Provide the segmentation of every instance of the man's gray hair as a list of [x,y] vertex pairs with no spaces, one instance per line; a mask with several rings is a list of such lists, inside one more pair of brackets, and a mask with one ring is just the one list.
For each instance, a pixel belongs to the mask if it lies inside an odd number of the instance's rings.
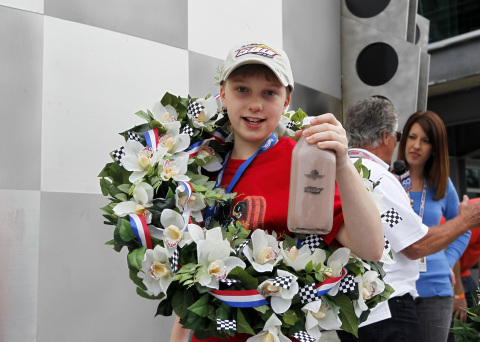
[[345,128],[347,132],[350,147],[363,147],[367,144],[374,148],[378,145],[382,137],[382,132],[387,132],[390,136],[394,135],[398,125],[398,114],[392,103],[386,99],[378,97],[369,97],[359,101],[353,105],[347,110]]

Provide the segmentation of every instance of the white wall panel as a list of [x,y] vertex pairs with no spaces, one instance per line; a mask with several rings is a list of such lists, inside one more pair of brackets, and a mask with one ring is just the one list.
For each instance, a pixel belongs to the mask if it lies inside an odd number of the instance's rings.
[[114,226],[104,226],[102,212],[98,209],[108,203],[102,195],[42,192],[40,231],[38,305],[38,319],[37,342],[95,342],[114,341],[118,342],[141,341],[169,342],[173,317],[154,317],[159,302],[145,299],[136,294],[136,285],[129,279],[127,263],[127,249],[118,253],[103,243],[112,239]]
[[282,32],[282,2],[277,0],[250,0],[238,1],[206,0],[202,1],[188,0],[188,50],[218,58],[223,60],[234,45],[240,42],[261,39],[277,46],[283,47]]
[[42,156],[42,190],[85,193],[100,193],[96,177],[105,163],[111,161],[108,152],[122,146],[123,140],[117,133],[143,121],[132,114],[141,109],[146,109],[163,95],[165,91],[184,95],[188,94],[188,53],[183,50],[109,31],[53,18],[45,17],[44,73]]
[[0,318],[0,341],[11,342],[24,342],[35,341],[37,316],[37,294],[39,241],[40,191],[4,190],[0,189]]
[[0,6],[5,6],[23,10],[39,13],[43,13],[44,9],[44,0],[0,0]]

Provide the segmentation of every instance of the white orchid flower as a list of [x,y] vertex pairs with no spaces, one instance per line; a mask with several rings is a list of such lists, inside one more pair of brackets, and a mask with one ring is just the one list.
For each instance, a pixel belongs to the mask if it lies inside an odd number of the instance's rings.
[[[350,249],[343,247],[338,249],[329,257],[326,266],[325,263],[326,255],[325,251],[320,249],[316,249],[312,255],[311,259],[315,267],[320,264],[322,265],[319,271],[326,278],[340,277],[343,273],[343,267],[348,263],[350,256]],[[339,285],[339,283],[332,287],[328,293],[328,294],[333,296],[337,294]]]
[[263,331],[258,334],[247,339],[247,342],[290,342],[291,340],[282,333],[281,330],[282,323],[275,314],[272,314],[268,320],[266,321],[264,326]]
[[291,285],[289,289],[283,288],[285,287],[275,285],[275,279],[269,279],[263,282],[258,286],[257,290],[265,297],[271,297],[271,306],[274,312],[278,314],[284,313],[289,309],[291,305],[292,299],[299,291],[299,287],[297,281],[297,277],[290,273],[282,270],[277,270],[277,277],[292,277]]
[[204,107],[204,110],[196,117],[190,114],[188,116],[192,121],[195,128],[201,129],[206,128],[210,125],[213,125],[215,122],[223,117],[223,114],[219,114],[216,120],[211,120],[218,112],[218,107],[216,99],[212,97],[207,98],[209,99],[200,98],[194,101],[196,102]]
[[123,217],[130,214],[144,215],[146,220],[147,224],[151,222],[151,214],[146,208],[152,205],[151,201],[152,201],[154,193],[153,187],[147,183],[141,182],[136,185],[133,191],[133,200],[122,202],[116,205],[113,209],[115,215],[119,217]]
[[231,270],[238,266],[244,269],[246,266],[242,260],[236,257],[230,256],[233,251],[228,240],[224,240],[222,236],[222,232],[220,227],[216,227],[205,232],[205,239],[197,241],[197,253],[198,263],[204,266],[197,272],[196,277],[201,285],[211,288],[219,289],[219,279],[225,279]]
[[162,180],[167,181],[172,178],[176,181],[188,181],[191,179],[185,175],[188,165],[188,153],[180,152],[173,156],[170,160],[168,159],[164,161],[162,167],[161,176]]
[[187,210],[191,212],[190,216],[194,218],[198,222],[203,222],[203,217],[201,212],[206,206],[205,202],[201,195],[195,192],[192,193],[190,198],[187,203],[187,192],[184,185],[181,182],[177,187],[175,191],[175,202],[177,207],[183,212],[186,204]]
[[320,339],[321,335],[321,330],[335,330],[339,329],[342,323],[338,316],[333,311],[323,300],[319,300],[317,301],[313,301],[305,305],[302,309],[306,314],[305,326],[307,333],[318,340]]
[[152,106],[151,111],[154,116],[155,120],[159,121],[167,130],[168,132],[176,130],[178,132],[181,126],[180,122],[177,121],[178,115],[174,107],[170,105],[163,106],[159,100]]
[[142,271],[145,273],[143,281],[149,292],[156,296],[160,294],[160,292],[166,293],[169,286],[172,281],[172,271],[170,263],[168,259],[168,251],[163,247],[157,245],[153,250],[149,249],[146,251],[144,259],[142,263]]
[[210,172],[214,172],[220,170],[223,166],[222,164],[223,160],[219,154],[215,152],[212,148],[208,146],[210,140],[205,140],[199,151],[198,150],[198,155],[201,155],[210,156],[210,161],[211,162],[201,167]]
[[253,251],[248,245],[242,250],[245,256],[257,272],[269,272],[273,270],[273,268],[282,258],[279,254],[279,249],[277,240],[273,236],[268,234],[263,230],[257,229],[251,235],[251,239],[253,247]]
[[121,158],[121,162],[125,169],[129,171],[133,171],[129,178],[130,182],[134,183],[145,176],[150,166],[153,166],[161,160],[165,156],[167,149],[163,147],[159,147],[156,151],[149,147],[145,147],[140,143],[134,140],[127,140],[125,147],[125,155]]
[[283,262],[288,266],[292,267],[296,271],[300,271],[305,269],[305,267],[311,259],[311,251],[309,247],[305,245],[298,249],[294,246],[288,249],[283,249],[283,240],[280,244],[280,253],[283,258]]
[[163,147],[167,149],[167,153],[170,155],[178,153],[183,151],[190,146],[190,138],[188,134],[178,134],[178,132],[172,131],[174,132],[164,134],[159,136],[159,140],[158,145]]
[[168,251],[169,255],[173,255],[172,254],[178,246],[182,247],[186,244],[189,239],[189,236],[185,236],[185,232],[187,225],[184,221],[182,215],[173,210],[169,209],[164,209],[161,214],[160,221],[164,229],[158,229],[162,232],[161,237],[164,241],[165,247]]
[[359,296],[358,300],[353,301],[355,313],[359,318],[363,311],[369,310],[367,305],[366,305],[365,301],[371,298],[375,295],[382,293],[385,289],[385,285],[383,281],[378,278],[377,272],[373,271],[367,271],[362,275],[356,276],[354,281],[358,283],[359,292]]

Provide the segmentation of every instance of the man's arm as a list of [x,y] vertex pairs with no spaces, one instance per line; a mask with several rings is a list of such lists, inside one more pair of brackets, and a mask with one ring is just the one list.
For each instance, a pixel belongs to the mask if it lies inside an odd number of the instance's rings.
[[416,242],[402,250],[402,253],[409,259],[414,260],[424,256],[430,255],[444,249],[461,235],[467,232],[468,230],[476,228],[480,226],[480,201],[468,204],[468,197],[466,195],[460,204],[457,217],[454,218],[438,226],[429,227],[428,233],[422,238]]

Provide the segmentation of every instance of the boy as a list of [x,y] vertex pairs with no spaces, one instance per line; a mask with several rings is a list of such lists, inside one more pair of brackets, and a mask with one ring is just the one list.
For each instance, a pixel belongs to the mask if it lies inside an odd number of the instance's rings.
[[[272,48],[269,44],[240,44],[231,50],[224,63],[220,77],[220,94],[223,105],[227,110],[234,136],[234,146],[221,180],[222,187],[235,182],[232,191],[242,195],[237,198],[234,204],[248,197],[260,198],[261,213],[255,217],[262,222],[246,222],[250,224],[261,223],[263,229],[270,231],[274,230],[281,235],[288,232],[286,225],[287,217],[291,154],[296,141],[289,138],[277,138],[272,134],[289,104],[294,85],[293,77],[287,55],[281,49]],[[336,154],[336,180],[338,187],[335,198],[334,221],[332,232],[321,237],[329,244],[340,244],[351,249],[360,258],[376,261],[380,259],[384,244],[380,215],[375,205],[347,154],[348,145],[345,130],[332,114],[326,114],[313,119],[311,127],[301,132],[296,132],[297,137],[304,135],[309,143],[317,144],[318,148],[334,150]],[[181,327],[177,319],[172,332],[171,341],[187,341],[189,332]],[[238,334],[228,341],[245,341],[250,336]],[[241,167],[246,161],[251,161],[243,172]],[[203,341],[225,341],[220,339],[211,338]]]

